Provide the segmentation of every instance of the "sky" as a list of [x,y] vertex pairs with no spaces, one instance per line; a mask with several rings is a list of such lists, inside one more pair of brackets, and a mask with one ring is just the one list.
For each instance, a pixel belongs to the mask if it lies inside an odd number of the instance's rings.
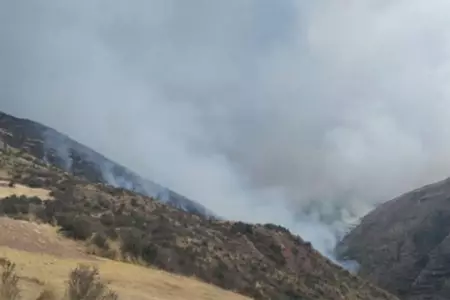
[[183,1],[165,0],[82,0],[14,1],[0,0],[0,110],[41,122],[65,133],[146,177],[201,203],[218,214],[227,218],[252,222],[272,222],[286,226],[314,244],[322,253],[330,250],[347,222],[353,222],[377,205],[413,188],[448,177],[450,167],[450,2],[443,0],[346,0],[342,1],[200,0]]

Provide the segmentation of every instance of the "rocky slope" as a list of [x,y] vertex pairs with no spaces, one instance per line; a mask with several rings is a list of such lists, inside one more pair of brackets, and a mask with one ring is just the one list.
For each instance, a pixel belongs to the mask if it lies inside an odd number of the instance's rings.
[[[63,172],[40,159],[44,154],[33,156],[36,142],[27,138],[15,137],[16,132],[4,126],[5,141],[11,145],[2,150],[0,156],[0,179],[14,184],[50,190],[49,200],[32,197],[9,196],[0,200],[0,215],[18,219],[35,220],[61,227],[61,233],[71,238],[86,242],[92,253],[114,259],[155,266],[171,272],[198,278],[209,283],[258,299],[290,300],[295,299],[363,300],[380,299],[393,300],[397,298],[340,268],[318,253],[309,243],[294,235],[284,228],[270,224],[248,224],[222,221],[193,214],[168,205],[141,194],[88,180],[87,172],[82,170],[80,177]],[[18,146],[30,148],[21,151]]]
[[398,295],[403,299],[450,299],[450,178],[424,187],[405,194],[382,205],[362,219],[361,224],[348,234],[338,246],[337,251],[340,256],[355,259],[361,264],[360,275],[371,280],[386,289]]
[[126,188],[145,195],[158,198],[166,203],[187,211],[207,216],[213,216],[213,213],[201,205],[171,190],[149,180],[145,179],[123,166],[114,162],[93,150],[73,140],[67,136],[53,129],[30,120],[17,118],[0,112],[0,133],[5,141],[12,146],[23,150],[40,159],[47,161],[56,166],[75,175],[84,177],[90,181],[110,184],[119,187]]

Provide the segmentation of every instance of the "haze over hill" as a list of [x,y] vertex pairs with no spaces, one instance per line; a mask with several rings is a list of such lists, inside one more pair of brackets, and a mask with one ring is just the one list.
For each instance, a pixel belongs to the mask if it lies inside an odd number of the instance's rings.
[[345,220],[361,216],[375,205],[406,190],[448,175],[450,146],[448,136],[450,113],[448,94],[450,64],[448,52],[450,21],[446,14],[450,8],[449,1],[404,0],[391,2],[377,0],[336,2],[288,1],[174,1],[162,0],[130,2],[112,1],[79,1],[71,3],[53,0],[44,2],[0,1],[0,105],[2,110],[50,125],[141,174],[175,190],[227,218],[281,224],[300,234],[323,252],[332,248]]
[[101,154],[57,131],[46,126],[30,120],[18,118],[0,112],[0,135],[5,139],[6,143],[18,148],[26,149],[29,153],[39,159],[54,165],[63,170],[74,175],[83,177],[92,182],[103,183],[118,187],[123,188],[158,199],[173,206],[188,212],[207,217],[218,217],[206,208],[196,202],[186,198],[170,189],[142,177],[125,167],[110,160]]

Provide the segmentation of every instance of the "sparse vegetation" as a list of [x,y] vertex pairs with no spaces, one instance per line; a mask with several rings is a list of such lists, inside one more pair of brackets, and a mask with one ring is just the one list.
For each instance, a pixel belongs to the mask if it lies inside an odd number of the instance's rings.
[[[152,265],[168,271],[199,278],[229,290],[236,290],[255,299],[295,299],[295,295],[308,298],[327,299],[324,295],[340,296],[341,290],[332,288],[335,283],[339,286],[341,280],[351,280],[342,293],[356,294],[360,284],[348,274],[340,273],[338,267],[324,261],[312,248],[310,244],[292,235],[284,228],[268,224],[264,225],[251,225],[240,222],[234,223],[225,223],[193,217],[187,214],[151,201],[139,201],[122,191],[122,196],[112,197],[101,190],[96,190],[96,194],[88,194],[82,185],[68,186],[67,182],[63,182],[63,188],[53,189],[53,201],[42,201],[33,197],[10,197],[0,201],[0,213],[15,218],[29,218],[29,214],[33,212],[37,218],[49,224],[56,222],[64,236],[84,241],[96,247],[95,253],[111,258],[120,257],[129,261]],[[308,257],[311,267],[303,265],[297,269],[291,269],[299,257]],[[114,255],[109,246],[111,242],[117,243],[120,256]],[[373,299],[390,299],[382,291],[379,297]],[[371,299],[357,294],[352,299]],[[235,241],[231,243],[221,241]]]
[[[107,283],[109,288],[115,291],[119,294],[120,299],[129,300],[137,299],[142,300],[236,300],[251,300],[240,295],[200,281],[195,278],[174,275],[164,271],[132,264],[106,259],[95,259],[80,252],[80,257],[68,256],[63,252],[56,252],[51,255],[18,250],[7,247],[0,247],[0,257],[5,257],[17,264],[18,274],[20,278],[19,285],[21,289],[21,300],[34,300],[43,294],[41,300],[58,300],[63,299],[67,289],[68,276],[75,268],[81,264],[98,267],[103,282]],[[75,243],[64,238],[59,242],[73,244]],[[10,223],[23,223],[14,220]],[[39,225],[39,227],[47,227],[47,225]]]
[[[73,163],[69,174],[44,164],[39,164],[31,157],[43,159],[61,168],[66,166],[56,151],[49,151],[42,146],[39,125],[21,120],[9,119],[0,125],[11,129],[11,154],[1,154],[1,167],[17,185],[34,186],[50,192],[51,201],[22,197],[9,197],[0,201],[0,214],[17,219],[33,220],[57,226],[64,235],[90,245],[90,252],[148,266],[153,266],[170,272],[201,279],[206,282],[262,300],[273,299],[287,300],[298,299],[316,299],[381,300],[396,298],[347,273],[323,257],[308,244],[281,226],[225,222],[187,213],[131,191],[104,185],[100,166],[86,159],[86,155],[70,149]],[[13,150],[22,146],[26,140],[28,146],[18,151]],[[13,125],[4,125],[10,121]],[[115,251],[119,255],[111,255]]]
[[[65,295],[62,300],[119,300],[118,294],[108,288],[106,284],[101,279],[97,268],[84,265],[80,265],[70,272]],[[15,264],[7,259],[1,257],[0,262],[0,272],[1,276],[0,289],[0,300],[21,300],[19,284],[20,277],[17,273]],[[35,300],[56,300],[57,298],[56,294],[51,289],[45,288]]]

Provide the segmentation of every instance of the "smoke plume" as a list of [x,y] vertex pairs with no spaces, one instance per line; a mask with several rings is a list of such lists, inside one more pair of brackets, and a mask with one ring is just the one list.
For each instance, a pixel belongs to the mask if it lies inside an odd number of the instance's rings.
[[0,0],[0,109],[47,124],[65,133],[146,177],[201,203],[221,216],[253,222],[274,222],[288,227],[312,242],[321,252],[328,253],[349,223],[356,220],[378,204],[409,189],[447,176],[450,168],[450,89],[450,2],[442,0],[385,0],[307,1],[234,0],[226,1],[196,0],[187,1],[153,0],[122,1],[114,0],[48,1]]

